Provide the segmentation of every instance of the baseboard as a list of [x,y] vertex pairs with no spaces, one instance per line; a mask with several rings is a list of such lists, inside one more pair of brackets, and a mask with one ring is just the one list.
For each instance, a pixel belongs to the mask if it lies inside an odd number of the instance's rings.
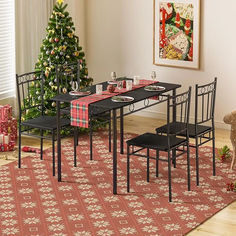
[[[134,114],[138,116],[154,118],[164,120],[166,119],[166,114],[162,112],[158,112],[149,110],[143,110]],[[219,129],[221,129],[230,130],[230,126],[224,123],[222,122],[224,121],[215,121],[215,127]],[[193,123],[194,121],[194,117],[190,117],[190,122]]]

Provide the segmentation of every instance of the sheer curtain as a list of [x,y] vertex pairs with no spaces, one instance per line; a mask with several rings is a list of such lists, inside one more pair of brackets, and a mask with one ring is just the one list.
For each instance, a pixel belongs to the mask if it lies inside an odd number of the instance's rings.
[[56,0],[15,0],[16,18],[16,72],[19,74],[29,72],[34,70],[34,66],[37,60],[41,45],[43,40],[46,35],[46,28]]

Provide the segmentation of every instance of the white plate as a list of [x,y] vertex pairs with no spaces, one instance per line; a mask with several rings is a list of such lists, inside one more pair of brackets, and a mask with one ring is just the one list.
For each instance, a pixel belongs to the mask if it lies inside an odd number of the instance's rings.
[[151,92],[157,91],[161,91],[165,90],[165,87],[153,85],[149,85],[149,86],[144,87],[144,90],[149,91],[153,91]]
[[73,91],[69,92],[70,95],[75,96],[84,96],[89,95],[92,93],[89,91]]
[[130,102],[134,100],[134,98],[133,97],[125,96],[115,96],[110,99],[114,102]]
[[112,81],[107,81],[108,84],[116,85],[118,82],[119,81],[114,81],[110,80]]

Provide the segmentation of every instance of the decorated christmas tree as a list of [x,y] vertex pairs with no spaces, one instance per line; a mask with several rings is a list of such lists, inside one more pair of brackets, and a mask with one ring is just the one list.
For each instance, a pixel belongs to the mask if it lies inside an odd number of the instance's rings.
[[[64,0],[57,0],[52,12],[47,29],[47,33],[46,37],[43,41],[38,58],[38,60],[35,66],[35,71],[43,72],[45,76],[44,91],[45,113],[48,115],[55,115],[56,108],[56,103],[49,100],[57,94],[57,89],[56,70],[57,66],[62,64],[64,65],[74,63],[80,62],[80,86],[85,87],[89,86],[93,82],[92,78],[88,77],[88,70],[86,66],[85,55],[83,51],[81,46],[79,46],[79,38],[75,34],[75,28],[71,18],[66,10],[67,4],[64,4]],[[40,115],[40,111],[36,109],[29,109],[26,114],[23,115],[23,119],[28,119],[36,117]],[[28,97],[34,99],[36,104],[40,102],[41,97],[39,96],[40,92],[40,85],[38,85],[37,97],[33,97],[33,90],[31,95],[30,93]],[[67,92],[66,88],[63,92]]]

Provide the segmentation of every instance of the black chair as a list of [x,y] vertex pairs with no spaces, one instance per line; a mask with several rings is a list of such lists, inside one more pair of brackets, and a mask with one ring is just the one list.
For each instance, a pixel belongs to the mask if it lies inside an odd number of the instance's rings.
[[[193,124],[189,124],[188,127],[189,137],[195,139],[195,144],[189,146],[196,148],[196,184],[199,185],[199,152],[198,147],[206,143],[207,142],[212,141],[213,153],[213,175],[216,176],[215,165],[215,131],[214,122],[215,100],[216,92],[217,78],[215,78],[213,82],[203,85],[199,86],[198,83],[195,87],[195,121]],[[181,122],[173,122],[170,126],[170,132],[173,133],[178,131],[182,124]],[[156,132],[159,134],[167,133],[167,127],[166,125],[156,129]],[[180,135],[184,137],[186,133],[180,133]]]
[[[190,190],[190,172],[189,149],[189,144],[188,129],[190,104],[191,92],[191,86],[188,91],[170,98],[170,94],[162,101],[167,101],[167,133],[162,135],[161,134],[145,133],[141,135],[127,141],[127,191],[130,192],[130,155],[139,156],[147,158],[147,180],[149,183],[149,159],[156,159],[156,177],[158,177],[159,160],[168,162],[168,171],[169,193],[169,201],[172,202],[171,177],[171,160],[173,159],[171,153],[172,152],[177,150],[178,154],[175,158],[187,152],[187,176],[188,190]],[[181,123],[181,127],[175,132],[170,132],[171,120],[171,116],[173,120],[178,118]],[[159,157],[159,151],[163,151],[168,153],[167,159],[163,159]],[[156,157],[150,157],[150,150],[156,150]],[[139,154],[139,152],[143,150],[147,148],[147,155]],[[179,133],[185,133],[185,137],[183,138],[178,137]],[[179,115],[175,118],[171,113],[175,112]],[[130,151],[130,146],[133,146],[131,153]]]
[[[57,124],[57,120],[56,116],[49,116],[45,114],[48,112],[45,108],[46,101],[44,99],[44,86],[45,80],[43,72],[31,72],[24,74],[20,75],[16,75],[16,80],[18,96],[19,115],[19,119],[18,123],[19,127],[19,146],[18,167],[21,168],[21,138],[22,134],[36,137],[40,138],[40,147],[41,151],[40,158],[43,159],[43,139],[50,139],[52,142],[52,148],[53,170],[53,176],[55,176],[55,147]],[[22,115],[24,114],[27,118],[27,113],[33,109],[37,113],[38,113],[37,117],[32,118],[23,120]],[[61,118],[61,127],[65,126],[70,125],[70,120],[65,118]],[[49,132],[52,135],[45,135],[45,131]],[[40,134],[37,134],[36,130],[38,130]]]

